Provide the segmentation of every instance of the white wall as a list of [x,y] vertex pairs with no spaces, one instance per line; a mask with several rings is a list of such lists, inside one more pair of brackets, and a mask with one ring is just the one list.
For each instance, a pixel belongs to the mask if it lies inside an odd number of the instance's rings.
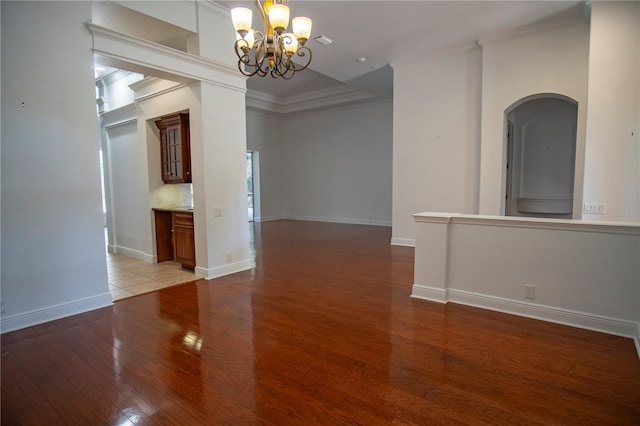
[[589,63],[589,28],[586,23],[578,22],[571,24],[522,34],[511,37],[482,41],[482,116],[479,203],[479,214],[499,215],[504,213],[506,148],[505,131],[505,110],[521,99],[538,93],[554,93],[569,97],[578,102],[578,117],[574,203],[574,212],[581,212],[584,143],[587,103],[587,74]]
[[196,1],[147,1],[113,0],[114,2],[146,15],[153,17],[162,21],[170,23],[174,25],[194,32],[198,32],[197,14],[195,13]]
[[108,211],[108,219],[113,238],[109,243],[112,251],[119,252],[150,262],[152,253],[150,248],[149,203],[148,181],[145,168],[140,166],[147,163],[146,144],[140,143],[137,133],[137,121],[131,121],[123,125],[108,127],[106,131],[107,138],[110,188],[110,207]]
[[91,19],[91,2],[1,2],[2,28],[2,181],[1,194],[2,296],[5,310],[2,316],[2,332],[111,304],[108,288],[101,202],[98,125],[96,114],[91,35],[83,24]]
[[382,225],[389,225],[391,220],[392,129],[392,101],[386,101],[381,103],[360,105],[289,115],[284,118],[283,143],[282,147],[285,190],[285,216],[295,219]]
[[453,52],[406,63],[394,63],[394,118],[393,151],[393,232],[392,243],[412,245],[415,237],[412,214],[422,211],[445,211],[467,213],[477,213],[477,184],[479,145],[480,62],[481,58],[479,50],[470,46]]
[[254,212],[255,221],[263,221],[283,219],[285,215],[284,210],[284,190],[285,183],[283,175],[283,140],[283,118],[279,115],[253,110],[247,110],[247,149],[259,152],[260,209]]
[[602,203],[606,205],[605,215],[584,214],[590,220],[640,222],[640,2],[592,2],[591,25],[591,41],[589,53],[589,93],[586,138],[584,200],[588,203]]

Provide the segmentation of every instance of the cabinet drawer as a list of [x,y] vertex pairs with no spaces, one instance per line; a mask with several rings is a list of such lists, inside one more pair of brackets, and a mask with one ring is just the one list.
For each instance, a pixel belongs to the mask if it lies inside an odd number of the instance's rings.
[[193,213],[185,212],[174,212],[173,222],[174,226],[190,227],[193,228],[194,226],[193,217]]

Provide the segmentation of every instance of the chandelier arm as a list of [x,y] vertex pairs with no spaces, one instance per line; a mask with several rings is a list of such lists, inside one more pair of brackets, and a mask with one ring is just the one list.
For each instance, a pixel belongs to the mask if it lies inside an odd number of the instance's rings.
[[290,80],[295,74],[295,70],[289,67],[287,67],[284,72],[280,74],[280,77],[286,80]]
[[244,51],[248,46],[248,43],[243,39],[238,39],[234,44],[234,51],[239,59],[246,54]]
[[306,61],[303,65],[297,64],[290,60],[290,68],[295,72],[304,70],[310,65],[312,58],[312,53],[310,49],[305,46],[300,47],[295,55],[301,58],[306,58],[308,53],[308,57]]
[[249,77],[256,74],[257,70],[252,72],[247,72],[246,69],[246,65],[241,61],[243,60],[239,60],[238,63],[238,68],[241,73],[246,76]]
[[[260,69],[264,69],[265,61],[268,58],[267,49],[262,41],[256,48],[254,56],[255,66]],[[262,76],[266,75],[266,71],[264,71],[264,74],[259,74]],[[267,68],[268,71],[268,65]]]
[[[250,63],[250,58],[248,54],[248,52],[238,59],[238,68],[242,74],[248,77],[252,76],[256,74],[258,70],[255,66]],[[247,71],[248,67],[249,69],[254,68],[256,68],[256,70],[252,72],[251,71]]]

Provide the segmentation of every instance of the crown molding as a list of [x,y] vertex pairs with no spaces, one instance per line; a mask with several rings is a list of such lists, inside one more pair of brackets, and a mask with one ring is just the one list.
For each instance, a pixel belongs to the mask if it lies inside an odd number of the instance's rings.
[[124,120],[105,125],[105,129],[110,130],[114,128],[125,126],[133,124],[137,124],[137,118],[133,118],[125,120]]
[[158,91],[142,95],[134,98],[134,102],[137,103],[141,102],[160,96],[164,95],[183,88],[187,86],[187,84],[180,83],[163,89]]
[[160,74],[179,77],[183,80],[200,81],[238,91],[245,92],[246,88],[245,78],[238,75],[235,67],[203,57],[194,55],[137,37],[117,32],[88,22],[87,27],[93,36],[93,49],[95,53],[104,57],[142,67],[159,71]]
[[585,16],[573,16],[564,18],[530,25],[499,33],[487,36],[477,40],[477,43],[482,46],[528,35],[533,33],[550,31],[574,25],[589,23]]
[[101,121],[105,128],[117,127],[118,124],[126,123],[131,119],[135,120],[136,114],[136,107],[134,103],[130,103],[117,108],[105,111],[99,114]]
[[101,77],[95,79],[96,82],[102,81],[105,84],[109,85],[114,83],[131,75],[136,73],[126,70],[118,69],[110,73]]
[[469,51],[479,47],[479,44],[475,41],[471,41],[450,46],[430,52],[415,58],[411,58],[396,60],[389,64],[393,68],[399,65],[408,65],[434,58],[446,56]]
[[257,109],[264,110],[280,114],[287,114],[296,112],[307,111],[347,104],[351,104],[371,101],[376,96],[344,86],[334,88],[324,89],[284,98],[279,97],[253,90],[248,90],[246,98],[247,107]]
[[[158,83],[167,81],[169,80],[164,80],[156,77],[148,76],[140,80],[130,84],[128,87],[135,92],[137,91],[141,91],[148,88],[158,84]],[[177,85],[178,83],[173,82]]]
[[198,10],[205,11],[223,19],[229,20],[230,23],[231,15],[230,10],[211,0],[197,0],[196,2]]
[[129,85],[129,88],[134,92],[134,102],[139,102],[164,94],[169,93],[187,86],[185,83],[180,83],[149,76],[142,79]]

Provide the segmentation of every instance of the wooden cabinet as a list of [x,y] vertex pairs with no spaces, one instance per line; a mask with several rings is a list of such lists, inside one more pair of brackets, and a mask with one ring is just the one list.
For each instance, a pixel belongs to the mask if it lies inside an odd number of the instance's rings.
[[155,216],[156,244],[156,255],[158,263],[174,260],[172,233],[173,235],[172,214],[170,211],[164,211],[156,210],[154,216]]
[[158,263],[166,261],[172,261],[180,262],[182,267],[188,269],[194,269],[196,264],[195,253],[195,241],[193,213],[184,211],[155,210],[156,242],[156,251]]
[[193,215],[192,213],[182,212],[172,212],[173,220],[174,255],[175,261],[180,262],[183,268],[191,269],[195,269],[195,241]]
[[175,113],[161,118],[155,122],[159,130],[161,154],[161,162],[162,178],[165,183],[192,183],[191,172],[190,139],[189,118],[189,113]]

